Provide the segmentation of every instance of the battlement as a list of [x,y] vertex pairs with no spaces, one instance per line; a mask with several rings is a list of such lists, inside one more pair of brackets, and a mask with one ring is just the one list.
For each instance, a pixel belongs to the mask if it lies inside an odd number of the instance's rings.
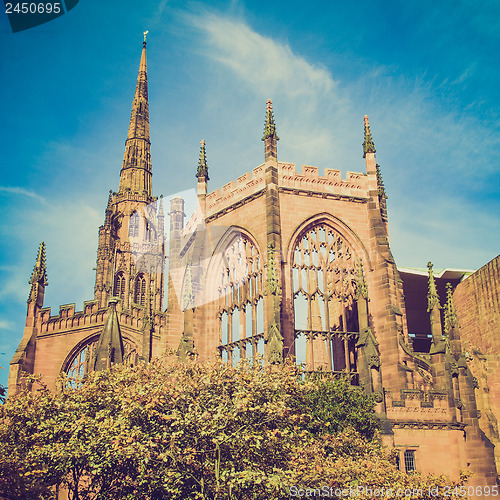
[[238,177],[236,182],[232,181],[226,184],[218,189],[206,195],[206,215],[209,216],[246,198],[260,191],[265,188],[264,164],[252,170],[252,175],[248,172]]
[[453,421],[452,415],[455,413],[455,409],[450,409],[447,392],[437,391],[425,391],[409,389],[400,390],[399,400],[395,398],[391,391],[385,391],[387,414],[389,419],[414,421],[419,422],[429,421],[438,422],[438,421],[449,422]]
[[[302,191],[333,195],[337,197],[368,198],[368,177],[365,173],[346,172],[346,179],[342,179],[340,170],[325,168],[324,176],[320,176],[318,167],[303,164],[301,173],[297,173],[295,164],[278,162],[278,187],[285,190]],[[206,204],[207,216],[210,216],[243,200],[257,193],[265,188],[265,164],[253,169],[252,173],[248,172],[238,177],[236,181],[231,181],[220,188],[206,195]]]
[[351,172],[346,172],[346,179],[342,179],[340,170],[328,168],[324,169],[324,176],[320,176],[318,167],[307,165],[302,165],[302,173],[297,173],[295,164],[291,163],[278,163],[278,170],[280,182],[279,183],[280,187],[286,187],[296,189],[304,189],[317,192],[323,192],[343,196],[368,197],[367,182],[367,175],[363,173]]
[[[86,327],[92,327],[104,324],[105,317],[108,310],[107,308],[99,308],[98,300],[84,301],[84,309],[81,311],[75,311],[75,303],[67,304],[59,306],[59,314],[52,316],[50,307],[40,309],[39,313],[40,324],[39,331],[39,335],[62,332],[66,332],[73,329],[79,329]],[[117,303],[117,309],[120,325],[140,329],[142,328],[145,315],[145,308],[138,305],[133,305],[130,311],[126,311],[122,310],[122,302],[120,298]],[[166,314],[156,312],[155,315],[155,324],[162,325],[166,324]]]

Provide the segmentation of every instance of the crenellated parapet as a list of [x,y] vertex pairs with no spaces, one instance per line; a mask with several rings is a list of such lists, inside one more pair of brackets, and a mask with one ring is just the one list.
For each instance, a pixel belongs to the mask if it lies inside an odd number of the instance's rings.
[[450,408],[449,404],[448,393],[441,391],[426,391],[407,389],[403,389],[398,394],[388,390],[384,390],[387,418],[391,421],[397,422],[413,423],[421,423],[441,425],[454,424],[463,425],[454,418],[455,410]]
[[[104,323],[108,308],[99,308],[98,301],[85,301],[83,311],[75,311],[75,304],[68,304],[60,306],[58,315],[51,316],[51,308],[44,308],[39,311],[39,326],[38,337],[48,334],[52,334],[69,333],[73,330],[79,330],[83,328],[101,327]],[[147,312],[145,307],[134,304],[129,310],[122,310],[122,303],[121,299],[117,299],[117,313],[119,322],[122,327],[127,327],[141,331],[144,327],[147,320]],[[155,312],[154,317],[154,325],[159,328],[155,330],[159,336],[161,333],[160,329],[166,325],[166,313]]]
[[[278,162],[278,188],[280,192],[289,192],[293,194],[314,195],[328,198],[339,199],[345,198],[350,201],[357,201],[364,202],[369,198],[368,179],[365,173],[346,172],[346,178],[342,179],[340,170],[326,168],[323,176],[320,176],[318,167],[303,164],[301,173],[297,172],[295,164]],[[206,215],[208,219],[230,210],[235,209],[243,203],[246,203],[263,194],[266,187],[265,174],[265,165],[262,165],[238,177],[236,181],[231,181],[220,188],[206,195]]]

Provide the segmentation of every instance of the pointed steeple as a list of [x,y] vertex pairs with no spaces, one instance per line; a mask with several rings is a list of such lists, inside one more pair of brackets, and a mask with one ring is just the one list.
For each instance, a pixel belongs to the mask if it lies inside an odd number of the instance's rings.
[[198,182],[205,182],[209,180],[208,171],[208,166],[206,160],[206,153],[205,142],[203,139],[200,144],[201,144],[200,149],[200,154],[198,167],[196,177],[198,178]]
[[43,307],[43,302],[45,286],[48,286],[46,266],[46,252],[45,243],[42,241],[39,248],[35,264],[29,283],[31,287],[27,303],[29,304],[33,302],[40,307]]
[[121,171],[119,193],[127,191],[135,193],[145,194],[151,198],[151,167],[150,144],[149,113],[147,71],[146,48],[145,31],[142,53],[130,121],[123,162]]
[[373,140],[371,134],[370,127],[367,115],[364,115],[364,141],[362,145],[363,145],[363,157],[365,158],[367,153],[374,153],[376,152]]
[[452,329],[458,326],[458,320],[457,315],[455,309],[453,297],[452,286],[449,281],[446,285],[446,299],[445,309],[444,313],[445,333],[449,335]]
[[91,363],[91,369],[94,371],[108,370],[114,364],[122,363],[124,350],[123,347],[123,342],[120,329],[116,307],[118,300],[117,298],[109,299],[107,317],[101,334],[98,341]]
[[273,158],[277,159],[277,142],[279,139],[276,132],[276,128],[273,114],[272,103],[271,99],[268,99],[266,105],[266,115],[264,133],[262,139],[265,143],[265,158],[266,162],[269,158]]

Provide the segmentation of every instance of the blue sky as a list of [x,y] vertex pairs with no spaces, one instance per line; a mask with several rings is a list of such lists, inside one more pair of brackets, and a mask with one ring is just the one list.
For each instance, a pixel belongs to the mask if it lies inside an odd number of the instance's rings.
[[[44,301],[56,315],[60,304],[76,302],[78,310],[93,294],[98,226],[102,224],[109,189],[117,189],[144,32],[148,28],[148,68],[154,192],[165,196],[194,188],[200,139],[206,140],[211,191],[263,163],[262,135],[266,98],[272,98],[279,137],[278,158],[284,161],[346,171],[362,171],[363,114],[368,114],[387,193],[391,247],[399,267],[424,267],[429,259],[439,268],[477,269],[496,256],[500,246],[500,2],[493,0],[328,1],[236,1],[190,2],[181,1],[81,0],[73,10],[46,25],[12,34],[5,14],[0,15],[2,121],[0,199],[1,211],[0,366],[6,368],[22,336],[30,276],[40,240],[46,241],[49,284]],[[0,383],[7,384],[7,369],[0,372]]]

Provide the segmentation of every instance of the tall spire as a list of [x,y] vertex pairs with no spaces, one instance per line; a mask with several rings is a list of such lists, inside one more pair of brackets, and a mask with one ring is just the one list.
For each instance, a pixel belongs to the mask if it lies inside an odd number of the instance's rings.
[[363,152],[363,156],[365,159],[367,153],[374,153],[376,152],[373,140],[371,134],[370,127],[367,115],[364,115],[364,133]]
[[206,160],[206,155],[205,142],[203,139],[201,142],[199,162],[196,176],[199,182],[205,182],[209,180],[208,171],[208,166]]
[[45,286],[48,286],[46,266],[46,254],[45,243],[42,241],[39,248],[35,264],[29,283],[31,287],[29,296],[27,300],[28,304],[35,302],[39,307],[43,307],[43,301]]
[[128,191],[136,193],[145,194],[149,197],[151,196],[151,166],[150,143],[149,114],[147,73],[146,46],[146,36],[147,32],[145,32],[139,70],[130,121],[120,179],[119,194]]
[[279,139],[276,132],[276,128],[273,114],[272,103],[271,99],[268,99],[266,105],[266,116],[264,132],[262,139],[265,143],[265,158],[266,162],[270,157],[277,159],[277,142]]

